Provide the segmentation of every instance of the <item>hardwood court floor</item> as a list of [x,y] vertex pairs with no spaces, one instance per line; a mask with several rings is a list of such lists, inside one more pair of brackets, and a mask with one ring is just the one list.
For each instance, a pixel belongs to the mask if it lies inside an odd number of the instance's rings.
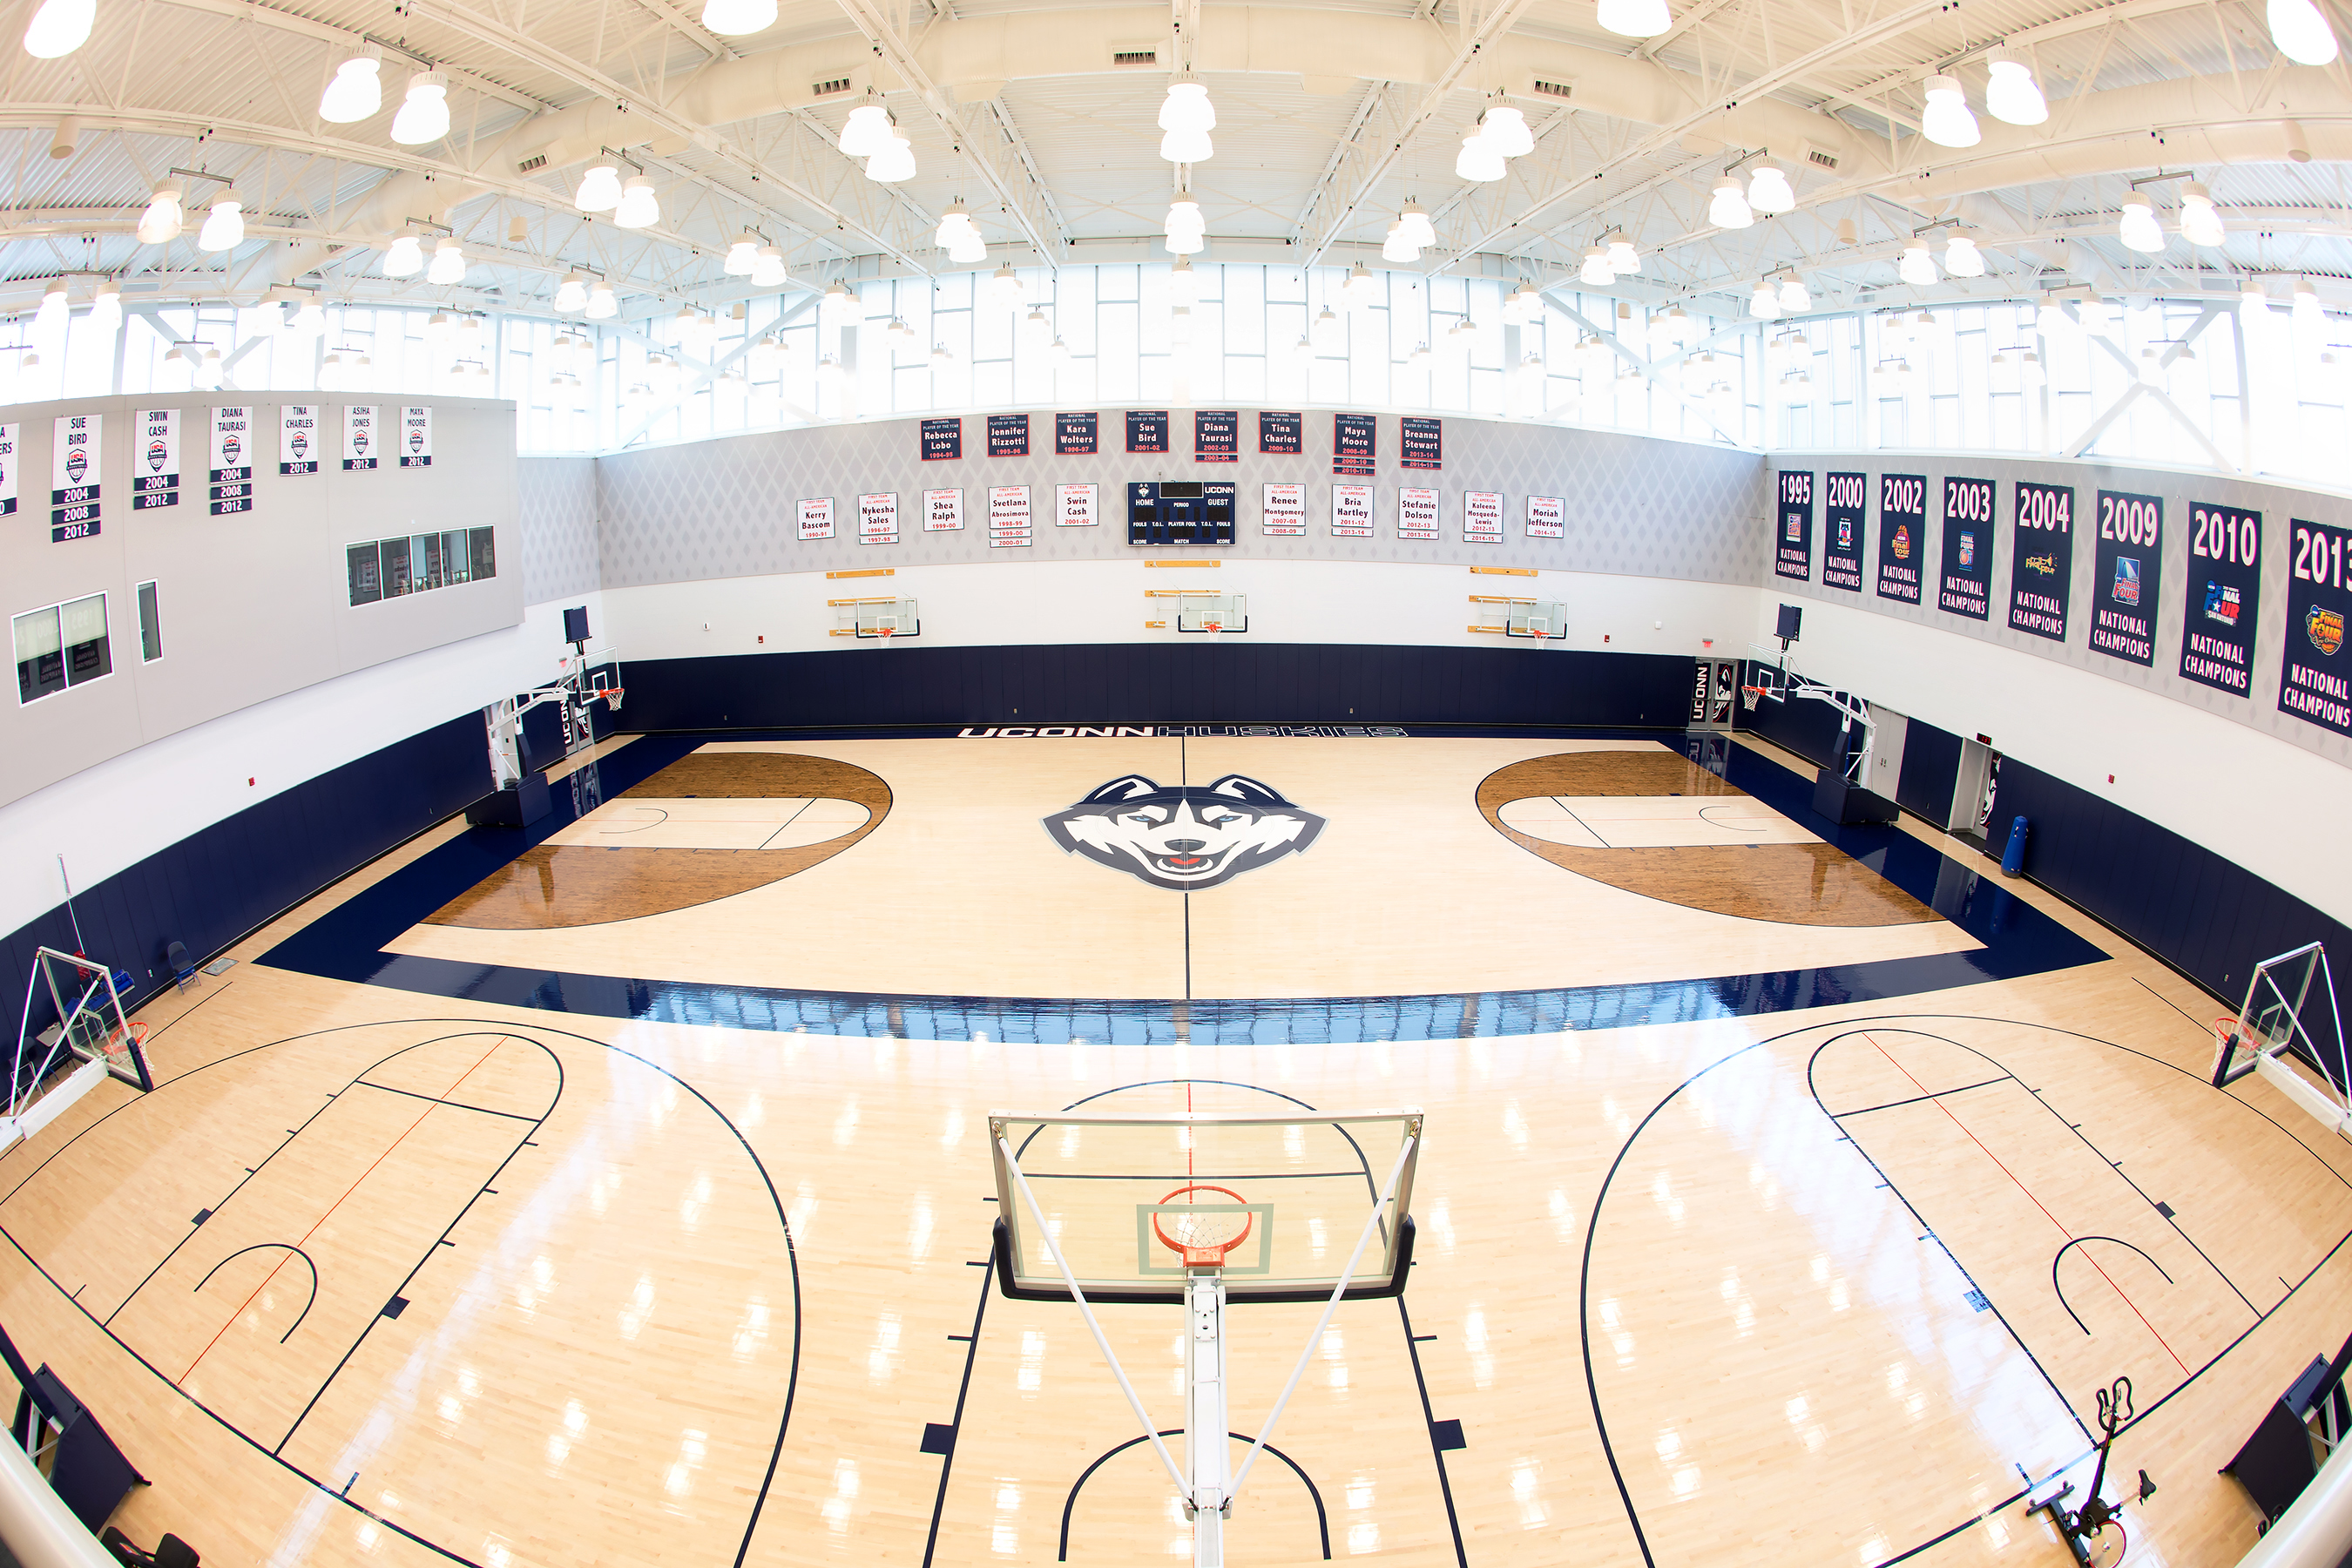
[[[1107,1564],[1183,1558],[1186,1531],[1076,1311],[992,1293],[987,1111],[1066,1106],[1258,1108],[1284,1095],[1321,1109],[1426,1108],[1418,1264],[1405,1299],[1343,1306],[1228,1533],[1237,1565],[1347,1559],[1538,1568],[1565,1563],[2064,1563],[2015,1494],[2083,1458],[2094,1390],[2128,1373],[2144,1414],[2117,1447],[2116,1495],[2144,1468],[2160,1489],[2126,1510],[2137,1563],[2231,1564],[2253,1542],[2253,1510],[2219,1468],[2305,1364],[2352,1329],[2352,1148],[2325,1139],[2260,1079],[2207,1088],[2214,1001],[2110,938],[2111,960],[1899,999],[1622,1029],[1340,1044],[1107,1046],[768,1034],[462,1003],[266,967],[253,958],[456,830],[432,835],[236,950],[247,963],[152,1010],[155,1093],[104,1085],[0,1167],[0,1321],[91,1406],[148,1477],[118,1518],[137,1540],[174,1530],[220,1563]],[[1234,1429],[1253,1434],[1316,1317],[1312,1306],[1236,1309]],[[1178,1310],[1124,1306],[1104,1321],[1160,1426],[1177,1424]],[[1055,793],[1102,772],[1032,748]],[[2011,892],[2098,941],[2096,928],[2033,889]],[[921,826],[921,791],[895,791],[889,819]],[[1601,883],[1562,898],[1635,910]],[[1311,867],[1323,847],[1231,883]],[[1005,747],[959,767],[1018,770]],[[1108,888],[1172,896],[1094,866]],[[1651,900],[1674,942],[1685,908]],[[1521,855],[1465,805],[1466,826]]]

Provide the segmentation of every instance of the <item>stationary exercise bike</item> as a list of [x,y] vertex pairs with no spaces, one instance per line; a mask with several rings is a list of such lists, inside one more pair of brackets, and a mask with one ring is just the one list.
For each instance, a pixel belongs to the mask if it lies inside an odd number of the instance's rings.
[[[2115,1437],[2132,1417],[2132,1389],[2128,1377],[2118,1377],[2110,1388],[2097,1392],[2097,1421],[2104,1436],[2097,1447],[2098,1459],[2084,1504],[2077,1510],[2067,1510],[2062,1503],[2074,1490],[2071,1482],[2029,1507],[2028,1513],[2047,1512],[2081,1568],[2116,1568],[2129,1548],[2119,1506],[2109,1502],[2101,1495],[2105,1474]],[[2158,1489],[2143,1469],[2139,1477],[2138,1500],[2144,1501]]]

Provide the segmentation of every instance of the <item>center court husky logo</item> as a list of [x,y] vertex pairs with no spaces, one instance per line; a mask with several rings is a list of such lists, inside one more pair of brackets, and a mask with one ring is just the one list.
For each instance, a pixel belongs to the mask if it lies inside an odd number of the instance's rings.
[[1228,773],[1207,786],[1164,786],[1142,775],[1131,774],[1105,784],[1070,808],[1043,819],[1047,831],[1061,847],[1164,889],[1189,890],[1214,887],[1246,870],[1309,847],[1327,819],[1302,810],[1258,780]]

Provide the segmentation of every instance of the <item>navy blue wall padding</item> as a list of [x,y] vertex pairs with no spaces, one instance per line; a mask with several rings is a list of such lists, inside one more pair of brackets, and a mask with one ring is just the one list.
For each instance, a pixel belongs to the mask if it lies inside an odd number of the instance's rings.
[[1183,643],[852,649],[630,661],[622,730],[646,731],[740,727],[1236,722],[1346,724],[1415,723],[1684,726],[1694,663],[1688,657],[1521,647],[1438,647],[1222,643],[1190,637]]
[[1948,824],[1962,746],[1961,738],[1916,719],[1909,719],[1897,790],[1897,804],[1940,828]]
[[[1738,726],[1821,766],[1830,764],[1837,756],[1843,714],[1826,701],[1789,697],[1777,700],[1760,698],[1755,710],[1740,710]],[[1752,666],[1742,674],[1745,679],[1755,680]]]
[[[2336,979],[2339,1011],[2352,1000],[2352,931],[2345,924],[2197,843],[2010,756],[2003,756],[1991,821],[2004,826],[2021,814],[2032,823],[2024,873],[2135,942],[2229,1003],[2221,1012],[2235,1013],[2257,962],[2318,939],[2326,943]],[[2324,1022],[2315,1017],[2307,1024],[2326,1052],[2335,1045]]]
[[[485,726],[478,711],[470,711],[265,799],[76,894],[75,904],[87,952],[132,974],[137,1001],[172,983],[163,954],[174,939],[202,960],[490,791]],[[0,942],[0,994],[12,1021],[21,1015],[36,945],[75,952],[74,929],[63,903]],[[34,1005],[34,1030],[55,1019],[44,990]],[[12,1037],[0,1049],[13,1054]]]

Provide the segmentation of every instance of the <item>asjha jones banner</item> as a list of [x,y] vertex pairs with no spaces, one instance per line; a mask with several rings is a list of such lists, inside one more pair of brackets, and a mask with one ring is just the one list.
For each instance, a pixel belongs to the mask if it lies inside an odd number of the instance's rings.
[[1822,585],[1859,594],[1864,586],[1862,563],[1870,476],[1865,473],[1832,471],[1824,475]]
[[2262,514],[2257,512],[2197,501],[2190,507],[2185,619],[2179,671],[2183,679],[2239,696],[2249,696],[2258,625]]
[[1944,611],[1980,621],[1989,620],[1990,585],[1996,506],[1993,480],[1946,476],[1942,489],[1943,531],[1942,569],[1937,605]]
[[2280,710],[2342,734],[2352,734],[2352,656],[2342,653],[2347,619],[2352,613],[2352,529],[2297,519],[2291,521],[2287,614],[2278,704]]
[[1927,559],[1925,476],[1885,474],[1880,475],[1880,531],[1876,596],[1915,605],[1922,602],[1922,570]]
[[375,470],[379,464],[376,422],[377,407],[370,405],[351,405],[344,407],[342,466],[344,471]]
[[2101,489],[2097,494],[2097,522],[2092,586],[2092,608],[2088,642],[2092,651],[2152,668],[2163,550],[2163,500],[2159,497]]
[[1779,474],[1780,525],[1777,536],[1775,570],[1778,577],[1801,582],[1810,581],[1813,522],[1814,477],[1811,471],[1783,471]]
[[2015,484],[2009,622],[2010,628],[2063,643],[2067,634],[2073,570],[2072,514],[2075,491],[2070,487],[2020,481]]

